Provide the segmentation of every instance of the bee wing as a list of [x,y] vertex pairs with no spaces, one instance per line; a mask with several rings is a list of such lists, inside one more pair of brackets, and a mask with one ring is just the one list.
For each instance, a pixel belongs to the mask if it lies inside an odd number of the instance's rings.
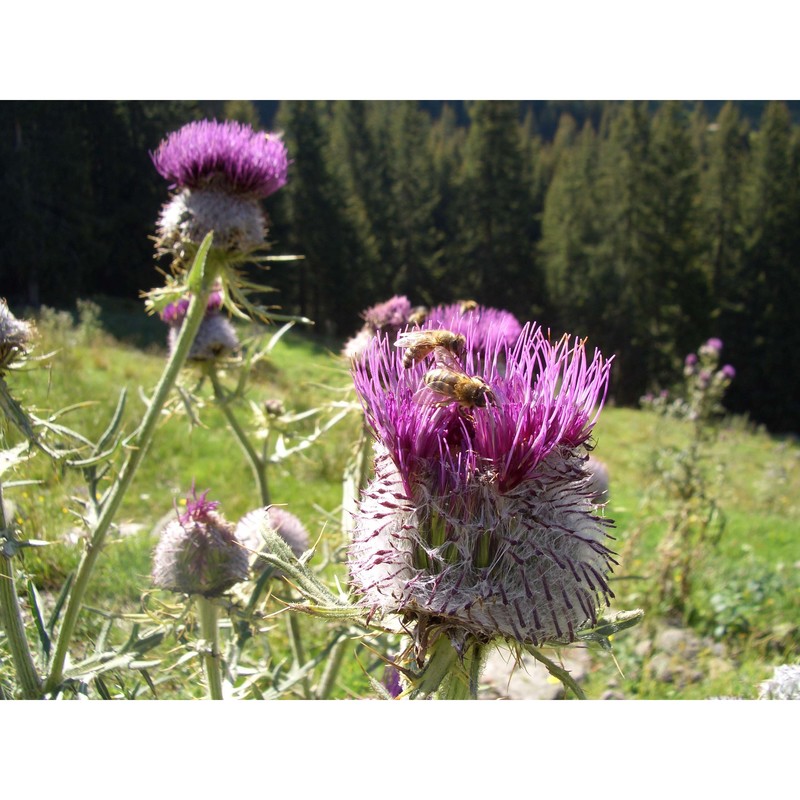
[[406,331],[398,335],[394,343],[394,346],[400,348],[412,347],[420,343],[420,331]]
[[447,369],[462,374],[464,369],[456,357],[446,348],[441,346],[434,346],[433,352],[435,369]]

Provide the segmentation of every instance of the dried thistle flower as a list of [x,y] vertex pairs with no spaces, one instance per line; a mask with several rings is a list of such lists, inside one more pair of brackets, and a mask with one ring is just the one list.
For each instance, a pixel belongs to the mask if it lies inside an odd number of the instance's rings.
[[14,362],[26,354],[34,333],[33,325],[26,321],[17,319],[10,311],[5,300],[0,297],[0,376]]

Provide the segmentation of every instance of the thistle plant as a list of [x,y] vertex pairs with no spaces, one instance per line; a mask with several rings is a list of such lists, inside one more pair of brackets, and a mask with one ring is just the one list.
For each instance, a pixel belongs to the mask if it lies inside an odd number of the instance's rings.
[[213,601],[235,584],[248,579],[249,567],[248,555],[236,536],[234,527],[218,512],[219,502],[206,500],[207,492],[198,497],[194,489],[187,501],[186,511],[167,524],[162,531],[153,558],[153,584],[158,588],[188,595],[196,601],[201,623],[203,642],[203,657],[210,699],[223,699],[217,617],[217,607]]
[[[683,444],[661,446],[655,455],[656,478],[649,492],[666,498],[665,530],[659,542],[650,571],[650,602],[668,614],[677,614],[689,620],[694,616],[691,599],[696,572],[706,561],[718,543],[724,529],[724,516],[718,497],[724,466],[714,459],[713,448],[724,416],[723,397],[736,372],[730,364],[719,365],[723,344],[719,338],[712,338],[684,359],[683,382],[671,392],[663,391],[656,396],[648,395],[642,399],[642,405],[659,413],[671,425],[677,422],[689,428]],[[627,547],[632,557],[640,541],[640,532],[629,539]]]
[[[243,318],[274,319],[277,315],[250,300],[253,292],[267,289],[249,280],[244,265],[271,259],[259,253],[264,247],[268,221],[259,202],[286,184],[289,159],[280,138],[236,123],[203,122],[190,124],[168,136],[152,155],[154,166],[172,184],[173,194],[162,210],[157,223],[157,255],[169,258],[170,272],[165,285],[146,294],[146,306],[151,313],[159,312],[170,327],[168,360],[139,425],[128,437],[119,431],[126,397],[124,390],[108,428],[96,443],[51,421],[47,425],[26,412],[3,390],[3,411],[28,441],[65,466],[81,469],[87,480],[89,498],[83,501],[82,517],[88,531],[88,542],[72,582],[65,587],[63,611],[52,651],[47,640],[45,674],[38,676],[24,638],[15,635],[12,648],[26,696],[58,695],[79,668],[69,664],[70,646],[90,578],[115,517],[156,432],[164,408],[186,361],[215,362],[221,357],[239,353],[237,334],[221,310]],[[28,324],[14,319],[4,304],[0,314],[0,362],[3,372],[26,351],[32,330]],[[19,599],[5,594],[4,627],[15,632],[19,610]],[[68,440],[57,450],[48,447],[36,428]],[[206,519],[213,511],[200,500],[191,508]],[[3,546],[7,556],[13,556],[19,548]],[[4,527],[4,543],[16,539]],[[13,577],[13,566],[5,563],[4,574]],[[113,463],[122,454],[122,464]]]
[[592,493],[586,462],[591,435],[607,390],[610,363],[597,352],[588,360],[583,342],[562,339],[553,344],[537,326],[526,325],[513,345],[496,338],[479,354],[471,344],[476,319],[466,325],[465,378],[479,367],[494,399],[481,407],[464,408],[459,402],[427,397],[424,378],[432,364],[424,361],[404,369],[401,352],[385,338],[376,338],[352,368],[355,385],[375,440],[374,477],[360,499],[348,560],[353,587],[373,619],[393,620],[411,639],[405,671],[410,693],[453,698],[475,696],[485,645],[501,638],[533,651],[546,644],[566,644],[579,640],[582,629],[599,623],[598,607],[609,604],[613,594],[607,579],[616,561],[608,543],[610,521],[603,517]]

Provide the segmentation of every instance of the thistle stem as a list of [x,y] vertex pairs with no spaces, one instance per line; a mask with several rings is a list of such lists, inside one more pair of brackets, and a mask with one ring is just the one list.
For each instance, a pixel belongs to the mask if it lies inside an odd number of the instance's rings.
[[266,470],[266,461],[260,457],[249,440],[246,433],[230,407],[230,399],[226,394],[218,376],[215,365],[210,363],[207,370],[213,387],[215,399],[243,450],[254,474],[258,488],[262,506],[270,506],[270,495]]
[[328,698],[333,688],[335,680],[338,674],[345,652],[346,638],[343,634],[333,645],[326,661],[326,665],[317,691],[317,698],[323,700]]
[[217,621],[218,615],[217,607],[211,600],[198,595],[197,601],[202,637],[204,641],[203,654],[203,660],[208,688],[209,700],[223,700],[220,662],[219,638]]
[[452,669],[457,666],[457,654],[450,641],[446,635],[440,635],[432,647],[430,655],[417,682],[413,695],[426,697],[434,695],[440,687]]
[[[290,611],[287,615],[287,631],[295,668],[299,669],[303,666],[305,659],[304,649],[302,643],[302,638],[296,614]],[[301,682],[305,699],[311,699],[311,694],[310,683],[308,675],[304,675]]]
[[[25,699],[36,699],[42,696],[41,681],[37,671],[26,635],[18,596],[16,590],[12,559],[4,553],[0,557],[0,623],[5,632],[20,685]],[[3,504],[2,484],[0,484],[0,530],[5,530],[7,526]]]
[[167,363],[129,451],[129,455],[109,493],[104,500],[88,545],[84,550],[69,597],[58,637],[49,675],[45,685],[45,692],[54,692],[62,681],[68,650],[92,571],[112,521],[153,438],[164,405],[185,362],[204,315],[212,281],[207,278],[203,281],[201,290],[192,296],[183,325],[171,356]]

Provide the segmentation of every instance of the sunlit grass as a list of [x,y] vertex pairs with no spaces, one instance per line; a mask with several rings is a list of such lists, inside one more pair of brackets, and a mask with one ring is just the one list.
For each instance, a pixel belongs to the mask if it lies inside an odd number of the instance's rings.
[[[722,465],[719,485],[725,523],[719,545],[698,571],[697,599],[709,612],[696,623],[702,634],[724,638],[736,668],[720,671],[704,682],[681,687],[651,681],[624,633],[614,645],[626,677],[620,677],[611,659],[600,659],[587,685],[588,696],[600,696],[608,682],[624,688],[627,697],[753,696],[754,685],[772,672],[769,664],[791,659],[798,637],[798,507],[800,503],[800,449],[796,441],[777,439],[738,420],[730,420],[715,445],[715,461]],[[95,611],[138,614],[150,589],[150,559],[160,520],[173,513],[193,484],[221,504],[222,513],[234,521],[259,504],[258,488],[238,445],[197,372],[185,370],[181,386],[201,400],[193,407],[194,423],[176,395],[127,496],[90,585],[78,633],[79,647],[90,647],[103,620]],[[163,367],[164,350],[151,340],[145,351],[98,331],[83,335],[62,321],[43,325],[38,352],[57,351],[47,363],[7,377],[17,397],[41,418],[57,415],[60,409],[81,404],[57,420],[95,440],[113,414],[121,389],[128,390],[122,433],[131,434]],[[654,479],[654,451],[659,445],[681,443],[692,432],[678,422],[668,423],[654,413],[607,406],[595,431],[596,455],[610,467],[611,497],[606,513],[616,521],[614,549],[621,553],[635,530],[645,531],[634,562],[619,565],[612,586],[617,596],[615,607],[629,608],[641,602],[641,588],[661,530],[658,497],[647,494]],[[26,551],[23,567],[50,605],[79,560],[85,532],[79,518],[87,492],[79,472],[55,467],[39,453],[13,478],[36,480],[36,484],[8,488],[4,493],[13,506],[13,522],[24,538],[43,539],[51,545]],[[312,566],[324,564],[325,579],[347,581],[341,557],[344,540],[340,529],[341,475],[360,426],[355,413],[326,434],[318,444],[269,471],[272,501],[285,505],[302,520],[319,546]],[[267,362],[260,367],[235,413],[248,430],[255,424],[251,405],[279,398],[289,410],[302,411],[332,400],[353,400],[347,368],[339,357],[336,342],[321,344],[305,332],[293,330],[277,343]],[[376,661],[356,640],[351,640],[334,697],[369,692],[362,668]],[[300,618],[311,649],[324,647],[333,630],[325,620]],[[274,621],[269,637],[272,658],[287,658],[284,622]],[[167,697],[178,695],[178,680],[162,688]],[[222,376],[230,384],[237,378],[234,369]],[[254,642],[254,651],[267,653],[266,644]],[[117,331],[125,315],[116,309]]]

